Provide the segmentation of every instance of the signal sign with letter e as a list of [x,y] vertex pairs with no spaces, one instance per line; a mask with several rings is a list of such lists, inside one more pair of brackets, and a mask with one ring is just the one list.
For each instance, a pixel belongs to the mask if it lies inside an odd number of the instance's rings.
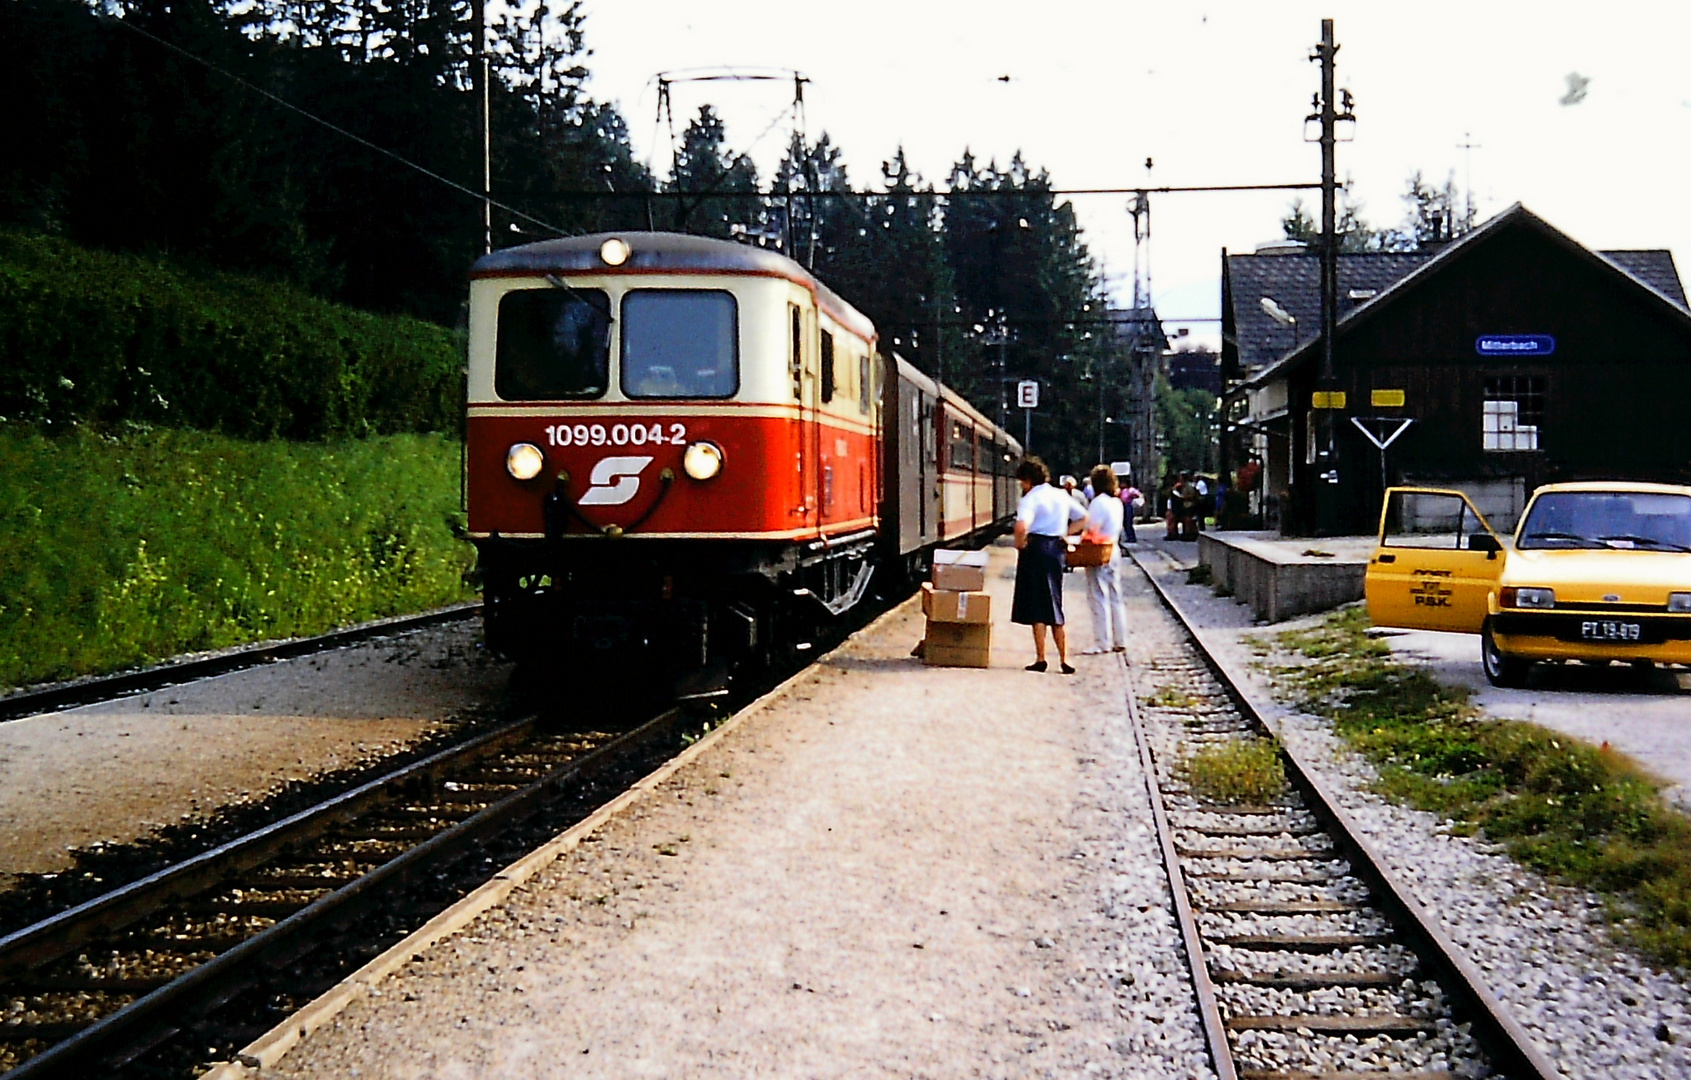
[[1018,406],[1025,409],[1034,409],[1038,407],[1039,401],[1039,384],[1037,380],[1023,380],[1018,383]]

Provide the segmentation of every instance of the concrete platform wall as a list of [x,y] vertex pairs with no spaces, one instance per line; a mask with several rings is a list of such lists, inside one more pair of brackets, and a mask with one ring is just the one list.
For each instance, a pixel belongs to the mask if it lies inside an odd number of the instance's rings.
[[[1213,580],[1249,606],[1259,621],[1276,622],[1311,612],[1326,610],[1363,598],[1367,560],[1374,538],[1339,538],[1317,541],[1285,540],[1273,533],[1203,533],[1198,536],[1198,561],[1210,569]],[[1310,550],[1331,553],[1326,555],[1310,555]]]

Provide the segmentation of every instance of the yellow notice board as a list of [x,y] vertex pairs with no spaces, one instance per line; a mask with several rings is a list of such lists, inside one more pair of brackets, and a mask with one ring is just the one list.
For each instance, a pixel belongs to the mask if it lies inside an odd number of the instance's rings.
[[1370,394],[1370,404],[1375,407],[1390,407],[1394,408],[1403,407],[1406,403],[1406,392],[1402,389],[1373,389]]
[[1346,409],[1347,397],[1346,391],[1317,391],[1312,394],[1311,407],[1315,409]]

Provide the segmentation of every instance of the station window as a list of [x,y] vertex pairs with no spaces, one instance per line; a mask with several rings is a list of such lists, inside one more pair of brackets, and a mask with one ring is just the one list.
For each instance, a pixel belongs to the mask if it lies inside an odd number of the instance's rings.
[[820,336],[821,387],[820,394],[822,403],[830,403],[834,395],[836,383],[834,338],[830,332],[822,330]]
[[504,401],[535,401],[599,397],[607,389],[610,327],[609,299],[601,289],[522,289],[506,293],[499,301],[495,369],[495,392]]
[[1510,375],[1485,379],[1482,409],[1482,449],[1489,452],[1534,451],[1540,449],[1539,435],[1543,418],[1545,398],[1545,379],[1541,376]]
[[732,294],[721,290],[642,289],[628,292],[622,300],[621,377],[623,392],[631,398],[727,398],[738,391],[738,353],[737,304]]

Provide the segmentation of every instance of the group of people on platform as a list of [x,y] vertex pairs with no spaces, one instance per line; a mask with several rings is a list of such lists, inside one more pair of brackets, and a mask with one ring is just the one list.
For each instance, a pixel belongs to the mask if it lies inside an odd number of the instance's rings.
[[1093,468],[1082,490],[1073,477],[1062,477],[1062,487],[1054,486],[1045,463],[1031,456],[1020,464],[1015,473],[1022,490],[1014,527],[1014,543],[1019,552],[1011,617],[1013,623],[1031,626],[1037,659],[1026,670],[1044,673],[1048,669],[1046,628],[1057,648],[1059,672],[1072,675],[1076,670],[1069,662],[1062,594],[1069,535],[1079,532],[1086,542],[1104,546],[1112,554],[1100,565],[1085,567],[1096,643],[1083,651],[1086,655],[1125,651],[1127,627],[1114,552],[1119,544],[1133,541],[1132,518],[1144,499],[1136,487],[1122,485],[1107,464]]
[[[1026,670],[1044,673],[1048,668],[1046,630],[1056,646],[1059,672],[1072,675],[1061,595],[1070,535],[1080,533],[1087,543],[1104,546],[1113,554],[1119,545],[1135,542],[1134,513],[1146,504],[1143,494],[1105,464],[1092,469],[1083,486],[1071,475],[1054,484],[1046,466],[1038,457],[1028,457],[1015,471],[1022,490],[1014,527],[1014,543],[1019,552],[1011,621],[1032,627],[1036,657]],[[1232,486],[1218,481],[1213,490],[1203,477],[1187,472],[1172,473],[1164,486],[1166,539],[1193,540],[1212,506],[1223,527],[1249,515],[1248,493],[1255,489],[1261,473],[1261,464],[1254,456],[1231,477]],[[1087,590],[1096,640],[1083,654],[1125,652],[1127,628],[1117,561],[1109,557],[1099,565],[1086,566]]]

